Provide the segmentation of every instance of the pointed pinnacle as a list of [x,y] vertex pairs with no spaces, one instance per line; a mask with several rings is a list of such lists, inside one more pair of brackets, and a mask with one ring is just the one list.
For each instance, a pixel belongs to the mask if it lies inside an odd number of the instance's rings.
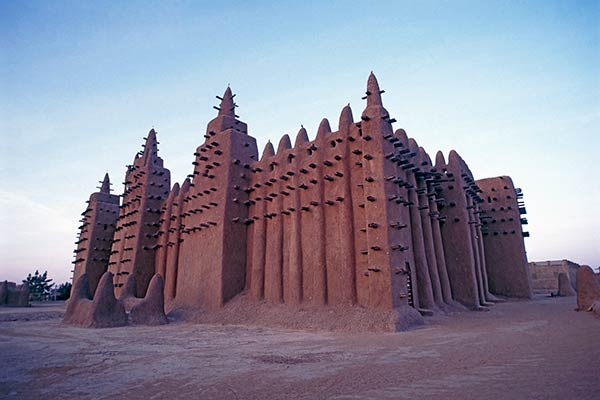
[[457,165],[461,165],[460,164],[461,159],[458,153],[453,149],[449,152],[447,165],[451,165],[453,166]]
[[271,142],[269,141],[268,141],[264,149],[262,154],[261,161],[273,156],[274,156],[275,153],[274,148]]
[[156,132],[153,127],[149,132],[146,141],[143,152],[144,162],[145,163],[156,155],[157,150],[158,152],[157,145]]
[[317,133],[316,138],[319,139],[323,138],[327,134],[331,133],[331,130],[329,122],[327,118],[323,118],[321,122],[320,123]]
[[102,184],[100,190],[101,193],[105,193],[110,194],[110,181],[108,173],[106,173],[103,179]]
[[298,147],[298,146],[303,144],[309,142],[309,140],[308,135],[306,130],[302,125],[301,128],[298,132],[295,141],[294,147]]
[[157,143],[156,132],[154,128],[152,128],[149,132],[147,137],[146,140],[145,146],[145,150],[152,149]]
[[181,188],[179,192],[179,195],[182,199],[189,190],[191,185],[191,180],[188,178],[186,178],[181,186]]
[[234,111],[235,105],[233,99],[233,95],[230,86],[228,85],[224,93],[220,104],[218,116],[222,116],[227,115],[235,118],[235,109]]
[[345,129],[354,122],[353,117],[352,111],[350,105],[351,104],[348,104],[342,109],[339,120],[339,124],[338,129],[341,131]]
[[436,154],[435,161],[435,167],[441,170],[441,169],[445,168],[446,163],[442,151],[438,151]]
[[418,152],[419,145],[418,145],[417,141],[413,138],[409,138],[408,144],[408,148],[412,151],[410,152]]
[[408,137],[406,131],[403,129],[398,129],[394,134],[395,137],[398,138],[403,145],[406,146],[408,145]]
[[284,151],[291,149],[291,141],[288,135],[286,133],[280,140],[278,147],[277,152],[278,155]]
[[425,150],[422,146],[419,146],[418,151],[418,156],[421,162],[425,161],[429,164],[427,165],[431,165],[431,160],[429,156]]
[[382,105],[381,93],[384,92],[380,90],[378,82],[373,72],[371,72],[368,79],[366,96],[367,102],[367,106],[376,105]]

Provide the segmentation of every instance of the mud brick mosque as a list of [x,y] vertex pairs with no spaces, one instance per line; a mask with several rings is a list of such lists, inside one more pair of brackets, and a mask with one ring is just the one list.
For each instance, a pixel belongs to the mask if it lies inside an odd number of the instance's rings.
[[98,286],[109,286],[115,295],[111,302],[135,294],[138,300],[145,297],[152,279],[167,312],[177,309],[208,310],[221,308],[237,296],[244,296],[244,301],[265,304],[304,305],[390,311],[400,319],[415,321],[424,315],[456,309],[482,310],[500,300],[500,296],[529,298],[532,294],[522,227],[527,222],[520,189],[516,189],[508,175],[476,180],[467,164],[454,149],[446,157],[439,151],[433,158],[401,129],[393,130],[394,120],[382,104],[382,92],[373,73],[367,79],[366,106],[356,121],[349,105],[342,109],[336,131],[323,118],[313,141],[302,127],[293,141],[285,134],[275,148],[269,141],[259,158],[256,142],[235,112],[234,96],[229,86],[220,100],[217,116],[208,123],[204,142],[194,152],[193,170],[185,181],[171,185],[171,175],[158,154],[156,131],[152,128],[125,174],[124,191],[120,196],[111,194],[108,174],[98,192],[92,194],[82,218],[75,254],[73,282],[76,287],[85,283],[90,302],[101,289],[104,298],[113,296]]

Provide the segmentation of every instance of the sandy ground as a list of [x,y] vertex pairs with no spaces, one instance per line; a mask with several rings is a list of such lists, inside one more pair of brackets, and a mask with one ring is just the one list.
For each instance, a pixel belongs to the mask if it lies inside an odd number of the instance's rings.
[[511,302],[495,305],[490,312],[467,312],[427,318],[425,326],[403,333],[366,333],[360,334],[300,331],[206,324],[175,323],[160,327],[133,327],[93,330],[62,326],[58,317],[39,317],[45,313],[60,312],[61,307],[33,308],[22,311],[25,320],[13,317],[20,312],[13,309],[0,309],[0,398],[157,399],[515,399],[600,399],[600,319],[590,313],[574,312],[575,298],[539,298],[533,301]]

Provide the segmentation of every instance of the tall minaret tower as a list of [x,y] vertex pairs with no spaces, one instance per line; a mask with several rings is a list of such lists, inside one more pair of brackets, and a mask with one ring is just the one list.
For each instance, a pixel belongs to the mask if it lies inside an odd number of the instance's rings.
[[76,243],[75,257],[73,275],[73,285],[77,282],[78,278],[85,273],[88,275],[90,290],[93,295],[103,273],[107,270],[111,248],[111,244],[119,211],[119,196],[110,194],[110,182],[108,172],[101,182],[100,192],[92,193],[88,201],[88,206],[82,215],[79,237]]
[[155,272],[155,254],[160,224],[159,220],[163,203],[168,196],[170,188],[170,171],[163,166],[163,161],[158,155],[156,132],[153,128],[149,133],[143,146],[144,150],[136,154],[133,164],[128,166],[124,182],[125,188],[111,253],[109,269],[114,275],[115,293],[119,295],[122,287],[130,274],[134,274],[136,279],[136,291],[139,296],[143,296],[151,279]]
[[181,241],[179,250],[176,294],[174,304],[183,307],[218,307],[244,289],[245,280],[247,219],[249,206],[248,195],[250,188],[251,163],[257,160],[256,140],[247,134],[247,125],[239,120],[235,112],[236,104],[231,90],[228,86],[219,104],[217,117],[208,123],[204,144],[198,147],[195,154],[194,169],[189,190],[179,206],[181,214]]
[[392,125],[394,121],[382,104],[381,91],[374,73],[370,73],[367,84],[366,99],[367,104],[362,114],[356,139],[353,143],[353,154],[357,154],[353,175],[353,203],[360,207],[355,211],[361,215],[360,226],[356,226],[357,243],[361,246],[357,255],[357,294],[359,304],[374,308],[392,308],[415,314],[414,309],[408,310],[409,300],[409,286],[407,280],[412,268],[411,245],[405,228],[410,223],[404,206],[395,200],[402,200],[406,195],[395,182],[400,179],[398,166],[392,161],[392,157],[398,153]]

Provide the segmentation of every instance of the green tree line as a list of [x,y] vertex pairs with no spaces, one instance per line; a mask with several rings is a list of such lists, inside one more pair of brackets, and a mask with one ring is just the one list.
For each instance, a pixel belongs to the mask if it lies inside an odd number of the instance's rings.
[[40,273],[37,269],[33,274],[29,273],[26,279],[21,282],[29,286],[30,300],[35,301],[54,300],[67,300],[70,295],[72,284],[68,282],[56,285],[53,280],[47,277],[47,271]]

